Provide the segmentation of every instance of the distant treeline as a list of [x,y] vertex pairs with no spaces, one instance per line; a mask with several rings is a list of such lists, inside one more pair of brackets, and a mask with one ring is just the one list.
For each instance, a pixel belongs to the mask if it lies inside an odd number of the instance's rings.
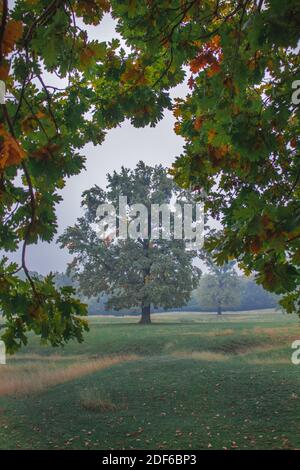
[[[272,308],[276,308],[278,303],[278,297],[264,290],[263,287],[255,283],[253,279],[242,276],[238,276],[237,279],[238,283],[237,288],[239,291],[238,302],[234,301],[231,305],[229,304],[222,310],[227,311],[232,311],[255,310]],[[140,313],[138,309],[134,309],[128,310],[124,309],[119,311],[111,310],[106,310],[105,305],[108,297],[105,295],[88,299],[79,294],[79,296],[89,307],[89,315],[102,314],[115,315],[119,316],[124,315],[134,315]],[[214,312],[216,307],[207,307],[204,301],[201,301],[201,297],[198,290],[192,292],[190,301],[184,306],[180,308],[175,308],[171,311],[195,311],[193,312],[209,311]],[[55,273],[55,279],[57,286],[72,285],[76,288],[76,282],[74,283],[70,277],[62,273]],[[152,309],[156,312],[162,312],[162,309]],[[205,280],[205,274],[201,279]]]

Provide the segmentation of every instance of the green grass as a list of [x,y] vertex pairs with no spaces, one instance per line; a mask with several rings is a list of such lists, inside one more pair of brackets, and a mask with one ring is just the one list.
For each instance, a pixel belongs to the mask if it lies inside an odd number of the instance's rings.
[[[8,366],[0,366],[0,381],[12,376],[16,378],[32,374],[33,389],[35,385],[35,374],[63,370],[81,364],[81,371],[78,377],[39,389],[6,396],[0,396],[0,449],[28,448],[41,449],[172,449],[277,449],[300,448],[300,394],[299,385],[300,367],[291,363],[291,344],[294,339],[300,339],[299,323],[297,318],[272,312],[250,312],[241,314],[212,315],[182,314],[155,315],[153,326],[139,326],[133,318],[106,318],[94,317],[90,319],[91,330],[82,345],[71,343],[61,351],[41,346],[33,337],[29,346],[8,361]],[[82,372],[86,364],[108,359],[101,370]],[[110,365],[109,360],[118,356],[116,364]]]

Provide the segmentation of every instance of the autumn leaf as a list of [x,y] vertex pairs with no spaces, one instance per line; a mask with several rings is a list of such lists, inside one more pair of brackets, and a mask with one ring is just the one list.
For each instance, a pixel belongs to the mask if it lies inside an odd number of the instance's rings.
[[209,43],[210,48],[215,51],[219,49],[221,44],[221,36],[219,35],[215,35],[211,40]]
[[80,55],[79,62],[80,60],[80,69],[85,70],[90,66],[96,54],[89,46],[86,46],[82,51]]
[[181,115],[181,110],[178,105],[177,105],[173,107],[173,113],[174,117],[179,118]]
[[190,68],[191,72],[195,74],[206,67],[209,63],[210,65],[214,59],[213,54],[210,52],[202,52],[194,59],[190,62]]
[[215,63],[208,69],[207,73],[208,77],[211,77],[218,73],[221,69],[220,64],[216,62],[217,63]]
[[261,241],[259,237],[255,237],[252,241],[250,245],[250,249],[253,254],[258,254],[260,252],[261,248]]
[[208,143],[212,143],[214,139],[217,134],[217,133],[216,129],[212,128],[213,129],[209,129],[208,134]]
[[31,156],[36,158],[39,159],[43,159],[52,157],[59,149],[60,148],[59,145],[55,144],[49,144],[47,145],[46,145],[33,152],[32,152]]
[[110,6],[110,2],[107,0],[78,0],[75,6],[75,10],[78,16],[82,16],[86,19],[88,19],[90,24],[98,24],[100,17],[101,12],[109,12],[111,7]]
[[2,50],[5,55],[9,53],[13,50],[15,45],[20,38],[22,37],[23,31],[23,26],[22,21],[9,20],[7,24],[4,32]]
[[285,139],[283,135],[281,134],[280,134],[276,136],[276,138],[278,145],[281,150],[284,150],[285,146]]
[[197,117],[194,122],[194,126],[193,124],[194,129],[198,131],[199,130],[200,130],[203,124],[204,119],[202,118],[204,117]]
[[292,148],[296,148],[297,146],[297,140],[294,136],[294,139],[293,137],[290,143],[290,144]]
[[7,80],[9,72],[9,69],[10,67],[8,62],[3,61],[2,65],[0,67],[0,80],[5,81]]
[[262,225],[267,229],[271,229],[271,231],[274,227],[274,223],[271,221],[270,217],[266,214],[264,214],[262,218]]
[[43,113],[41,112],[35,113],[37,114],[27,116],[22,122],[21,125],[22,130],[24,134],[27,134],[38,127],[38,120],[48,117]]
[[249,70],[253,71],[254,70],[255,70],[257,63],[255,59],[256,58],[253,58],[248,61],[248,66]]
[[178,136],[180,133],[181,129],[181,125],[180,123],[176,123],[174,126],[174,131]]
[[188,81],[188,85],[190,89],[193,89],[196,83],[193,77],[194,76],[191,76]]
[[46,320],[47,318],[41,306],[39,305],[33,305],[28,308],[28,312],[31,317],[36,319],[37,320]]
[[126,65],[126,69],[124,73],[121,76],[121,82],[123,83],[130,82],[136,84],[134,85],[139,85],[146,84],[147,80],[145,76],[145,72],[142,68],[140,64],[132,62],[128,62]]
[[190,69],[193,74],[197,73],[207,67],[209,76],[210,77],[219,72],[220,68],[220,63],[223,59],[222,52],[220,47],[220,43],[221,39],[219,35],[215,35],[211,40],[201,47],[199,53],[195,58],[190,61]]
[[214,153],[216,157],[217,158],[221,158],[228,154],[230,149],[229,145],[223,144],[215,148],[215,152]]
[[21,148],[20,144],[8,133],[2,125],[0,127],[0,140],[1,138],[0,147],[0,169],[2,170],[10,166],[14,165],[18,165],[25,156],[26,155],[25,151]]

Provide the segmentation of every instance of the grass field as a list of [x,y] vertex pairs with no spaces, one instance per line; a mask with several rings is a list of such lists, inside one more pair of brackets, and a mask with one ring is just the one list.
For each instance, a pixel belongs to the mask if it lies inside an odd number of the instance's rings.
[[0,366],[0,449],[9,449],[251,449],[300,449],[300,367],[291,363],[291,341],[300,338],[299,318],[272,312],[261,311],[218,316],[210,314],[169,314],[153,316],[154,325],[140,327],[134,318],[112,318],[96,317],[90,318],[90,331],[82,345],[73,343],[62,349],[57,350],[42,346],[33,337],[28,347],[9,359],[6,366]]

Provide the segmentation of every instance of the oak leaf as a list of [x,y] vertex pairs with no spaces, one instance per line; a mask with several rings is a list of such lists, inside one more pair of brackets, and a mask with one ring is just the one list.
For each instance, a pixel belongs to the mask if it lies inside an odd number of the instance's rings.
[[14,165],[18,165],[26,155],[25,151],[22,148],[18,142],[7,132],[3,126],[0,126],[0,169],[2,170],[10,166]]
[[23,25],[21,21],[10,20],[7,24],[5,29],[3,38],[2,51],[5,55],[9,53],[13,50],[15,45],[20,38],[22,37],[23,31]]

